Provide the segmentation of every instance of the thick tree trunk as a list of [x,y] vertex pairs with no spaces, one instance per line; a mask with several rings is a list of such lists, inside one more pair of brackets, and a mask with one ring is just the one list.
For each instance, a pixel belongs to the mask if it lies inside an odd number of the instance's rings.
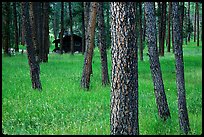
[[176,73],[176,79],[178,95],[178,104],[179,118],[179,122],[181,130],[187,135],[190,130],[188,115],[186,103],[185,83],[184,78],[184,70],[183,55],[181,37],[181,23],[179,17],[179,11],[178,6],[179,6],[178,2],[173,2],[172,8],[173,10],[173,22],[174,26],[173,30],[174,36],[174,41],[175,47],[174,45],[175,51],[175,55]]
[[18,31],[17,16],[16,7],[16,2],[13,2],[13,8],[14,22],[14,28],[15,38],[14,36],[15,42],[15,52],[19,52],[19,45],[18,47],[19,42]]
[[90,13],[89,26],[87,29],[88,29],[88,34],[87,34],[89,38],[87,42],[85,43],[89,45],[86,45],[86,50],[85,54],[83,70],[82,74],[81,85],[82,88],[89,89],[90,81],[90,77],[92,69],[92,61],[93,55],[94,41],[95,31],[96,19],[97,3],[98,2],[93,2],[89,3],[91,4],[91,9],[92,9]]
[[72,13],[71,2],[69,2],[69,9],[70,23],[70,29],[71,41],[71,45],[70,43],[71,47],[71,53],[73,56],[74,52],[74,43],[73,36],[72,23]]
[[140,53],[139,51],[140,55],[140,60],[143,61],[143,32],[144,30],[142,28],[142,4],[143,3],[139,2],[139,23],[140,37],[140,42],[139,49]]
[[197,13],[197,46],[199,46],[199,6],[197,1],[196,3],[196,7],[197,11],[196,9]]
[[104,21],[104,17],[103,2],[99,2],[98,5],[97,16],[98,14],[98,46],[100,51],[101,57],[101,66],[102,74],[101,72],[102,76],[102,85],[106,86],[107,85],[109,84],[108,67],[107,58],[106,45],[106,41],[105,37],[106,39],[105,28]]
[[167,44],[167,52],[170,52],[171,43],[170,39],[171,41],[171,28],[170,30],[171,26],[171,20],[172,6],[172,2],[169,2],[169,6],[168,15],[168,31]]
[[136,18],[135,7],[135,2],[111,2],[112,23],[111,24],[111,37],[112,43],[111,41],[112,64],[112,69],[111,100],[111,118],[110,116],[111,124],[111,135],[139,135],[138,112],[138,63],[136,39],[136,31],[135,27],[136,23],[135,16]]
[[162,74],[160,65],[159,60],[159,55],[156,46],[156,18],[154,12],[154,7],[153,2],[145,2],[146,23],[147,25],[146,27],[147,29],[148,48],[149,54],[150,66],[151,72],[154,85],[154,90],[156,98],[156,101],[158,109],[158,113],[161,118],[165,120],[169,117],[170,117],[170,112],[168,106],[167,99],[165,94],[163,81],[162,78]]
[[62,45],[63,47],[63,41],[64,27],[64,2],[61,2],[61,26],[60,39],[60,54],[63,54]]
[[32,33],[30,24],[29,13],[30,9],[29,11],[29,3],[27,2],[22,2],[22,6],[23,22],[23,26],[25,29],[25,34],[26,44],[28,59],[29,64],[30,68],[30,72],[32,84],[32,88],[35,89],[41,90],[42,88],[40,80],[40,67],[37,61],[36,60],[35,53],[35,49],[33,45],[32,35],[31,35]]

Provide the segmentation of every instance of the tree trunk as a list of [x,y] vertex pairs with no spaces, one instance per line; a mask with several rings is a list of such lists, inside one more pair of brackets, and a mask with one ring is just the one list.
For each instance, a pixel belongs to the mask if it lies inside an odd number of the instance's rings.
[[61,2],[61,26],[60,39],[60,54],[63,54],[63,50],[62,49],[63,45],[63,41],[64,27],[64,2]]
[[162,74],[160,65],[159,60],[159,56],[156,45],[156,18],[154,12],[154,7],[153,2],[145,2],[145,8],[146,18],[147,30],[148,48],[149,53],[150,67],[153,81],[154,85],[154,89],[156,100],[157,105],[158,109],[158,113],[161,118],[165,120],[169,117],[170,117],[170,113],[164,89],[164,86],[162,78]]
[[3,10],[5,17],[4,15],[3,24],[4,28],[3,26],[4,31],[3,36],[3,42],[4,54],[7,55],[11,55],[9,54],[10,40],[10,33],[9,29],[10,19],[10,2],[5,2],[4,7],[4,12]]
[[84,13],[84,6],[83,2],[81,2],[82,8],[82,14],[81,12],[82,16],[82,55],[84,55],[85,49],[85,21],[84,16],[85,18]]
[[196,3],[196,7],[197,11],[196,9],[197,13],[197,46],[199,46],[199,6],[197,1]]
[[19,52],[19,46],[18,48],[19,41],[18,32],[18,28],[17,17],[16,6],[16,2],[13,2],[13,8],[14,22],[14,28],[15,38],[14,36],[15,42],[15,52]]
[[103,2],[99,2],[98,5],[98,12],[97,10],[98,18],[98,46],[100,51],[101,57],[101,66],[102,74],[101,72],[102,76],[102,85],[106,86],[107,85],[109,84],[108,67],[107,59],[106,46],[106,41],[105,37],[106,39],[105,28],[104,21],[104,17]]
[[188,2],[188,42],[190,42],[191,35],[190,26],[190,2]]
[[197,11],[196,4],[195,2],[195,9],[194,22],[194,42],[196,42],[196,17],[197,13],[196,15]]
[[86,50],[85,54],[83,70],[82,74],[81,85],[82,88],[89,89],[90,81],[90,77],[92,69],[92,64],[91,66],[92,62],[93,55],[94,41],[95,31],[96,19],[97,3],[98,2],[92,2],[90,3],[91,5],[91,9],[92,9],[90,13],[91,13],[90,15],[89,23],[88,25],[90,26],[86,29],[88,29],[88,34],[87,34],[90,39],[89,38],[87,42],[85,43],[89,45],[86,45]]
[[111,41],[112,64],[112,75],[111,80],[112,78],[111,91],[111,115],[110,119],[111,123],[111,135],[139,135],[138,112],[138,63],[136,39],[136,31],[135,27],[136,23],[135,16],[136,18],[135,7],[135,2],[111,2],[112,23],[111,24],[111,37],[112,43]]
[[73,36],[72,23],[72,13],[71,6],[71,2],[69,2],[69,9],[70,23],[70,28],[71,42],[71,53],[73,56],[74,52],[74,43]]
[[169,8],[168,13],[169,11],[168,16],[168,32],[167,45],[167,52],[170,52],[171,43],[170,38],[171,40],[171,29],[170,31],[171,24],[171,20],[172,6],[172,2],[169,2]]
[[162,10],[161,17],[162,15],[161,20],[161,30],[160,31],[161,35],[160,33],[161,37],[161,43],[160,41],[161,45],[160,47],[161,47],[160,55],[163,56],[164,56],[164,46],[166,34],[166,2],[162,2]]
[[41,90],[42,88],[39,75],[40,75],[40,67],[37,61],[36,60],[35,53],[35,49],[33,45],[31,26],[30,27],[29,11],[30,11],[29,8],[28,2],[22,2],[22,13],[23,17],[22,17],[23,22],[23,26],[25,29],[25,36],[27,52],[29,65],[30,67],[30,72],[32,84],[32,88],[35,89]]
[[140,60],[143,61],[143,32],[144,30],[142,28],[142,4],[143,3],[139,2],[139,23],[140,37],[140,43],[139,47],[140,55]]
[[162,18],[162,13],[161,8],[162,10],[161,6],[161,2],[158,2],[158,36],[159,46],[159,50],[158,51],[160,55],[161,51],[161,38],[162,36],[161,37],[162,31],[162,20],[161,16]]
[[187,135],[190,130],[188,115],[186,103],[185,87],[184,74],[184,70],[183,55],[181,37],[181,23],[179,17],[179,11],[178,6],[179,6],[178,2],[173,2],[172,8],[173,10],[173,22],[174,26],[173,30],[174,36],[174,41],[175,47],[174,45],[175,51],[175,55],[176,73],[176,79],[178,95],[178,104],[179,122],[181,130]]

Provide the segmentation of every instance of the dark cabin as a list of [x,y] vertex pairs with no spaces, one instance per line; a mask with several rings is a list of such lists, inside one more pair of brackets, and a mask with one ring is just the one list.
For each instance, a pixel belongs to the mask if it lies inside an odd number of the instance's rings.
[[[63,41],[62,48],[63,52],[67,53],[70,52],[71,52],[71,35],[69,34],[65,34],[64,38],[63,36]],[[82,52],[82,37],[79,36],[75,34],[73,34],[74,52]],[[53,52],[56,52],[60,50],[60,47],[58,47],[58,44],[60,44],[60,39],[57,39],[52,42],[55,43],[55,50],[54,48]]]

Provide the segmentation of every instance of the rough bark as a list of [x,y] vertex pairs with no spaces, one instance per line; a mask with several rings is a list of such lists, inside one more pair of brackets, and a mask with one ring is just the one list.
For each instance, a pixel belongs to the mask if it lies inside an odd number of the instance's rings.
[[160,50],[161,48],[160,55],[163,56],[164,56],[164,45],[166,34],[166,2],[162,2],[162,10],[161,17],[162,15],[161,20],[161,31],[160,29],[161,36],[161,40],[160,45],[161,43]]
[[29,7],[29,3],[27,2],[22,2],[22,13],[23,17],[22,17],[23,22],[23,26],[25,29],[25,36],[27,52],[29,67],[30,65],[30,73],[32,84],[32,88],[35,89],[41,90],[42,88],[40,80],[40,67],[37,61],[36,60],[35,53],[35,49],[33,44],[32,35],[31,36],[32,32],[30,22],[29,15],[29,11],[30,11]]
[[86,50],[85,54],[83,70],[82,75],[81,83],[81,87],[85,89],[89,89],[90,81],[90,77],[92,69],[92,61],[93,55],[94,41],[95,31],[96,19],[97,3],[98,2],[93,2],[89,3],[91,4],[91,10],[89,20],[89,25],[88,23],[89,27],[87,28],[88,30],[88,34],[85,35],[89,35],[88,38],[89,38],[87,42],[85,43],[89,45],[86,45]]
[[63,40],[64,28],[64,2],[61,2],[61,26],[60,39],[60,54],[63,54],[62,48],[63,42],[62,38]]
[[178,96],[178,105],[179,121],[180,129],[187,135],[190,130],[188,115],[186,103],[185,83],[184,78],[184,69],[183,54],[181,38],[181,23],[179,19],[179,13],[178,6],[179,6],[178,2],[173,2],[172,8],[173,14],[173,24],[174,42],[175,53],[174,51],[175,57],[176,75],[176,80]]
[[147,24],[146,29],[147,27],[147,32],[148,48],[150,64],[150,68],[154,85],[154,89],[156,100],[158,111],[159,116],[163,119],[166,120],[169,116],[170,118],[170,112],[168,106],[167,99],[165,94],[163,81],[162,76],[161,68],[160,66],[159,57],[156,45],[156,18],[154,12],[154,6],[153,2],[145,2],[146,23]]
[[71,2],[69,2],[69,9],[70,23],[70,28],[71,42],[70,44],[71,48],[71,53],[73,56],[74,52],[74,44],[73,35],[72,22],[72,13]]
[[143,32],[144,30],[142,28],[142,4],[143,3],[139,2],[139,23],[140,37],[139,51],[140,55],[140,60],[143,61]]
[[171,43],[170,39],[171,41],[171,28],[170,30],[171,26],[171,20],[172,6],[172,2],[167,3],[169,4],[168,17],[168,31],[167,44],[167,52],[170,52]]
[[181,2],[180,9],[181,17],[180,15],[181,27],[181,36],[182,46],[183,44],[183,27],[184,13],[184,2]]
[[105,37],[106,39],[105,28],[104,21],[104,17],[103,2],[99,2],[98,5],[97,16],[98,14],[98,46],[100,51],[101,59],[101,68],[102,72],[101,70],[102,80],[102,85],[106,86],[107,85],[109,84],[108,67],[107,58],[106,45],[106,41]]
[[111,26],[111,44],[112,66],[112,74],[111,81],[112,79],[111,88],[111,118],[110,116],[111,124],[111,135],[139,135],[138,112],[138,63],[136,39],[136,31],[135,27],[136,23],[135,16],[136,18],[135,7],[135,2],[111,2],[111,11],[112,15]]
[[15,38],[14,36],[15,42],[15,52],[19,52],[19,45],[18,47],[19,42],[18,31],[17,16],[16,7],[16,2],[13,2],[13,8],[14,22],[14,28]]

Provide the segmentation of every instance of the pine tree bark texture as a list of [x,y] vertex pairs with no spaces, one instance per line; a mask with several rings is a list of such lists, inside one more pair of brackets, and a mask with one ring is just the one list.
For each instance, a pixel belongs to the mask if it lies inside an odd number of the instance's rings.
[[31,36],[32,32],[30,23],[29,14],[29,3],[27,2],[22,2],[22,8],[23,22],[23,26],[25,29],[25,36],[27,52],[28,60],[30,68],[30,72],[32,84],[32,88],[35,89],[41,90],[42,88],[40,80],[40,67],[37,61],[36,60],[35,53],[35,49],[33,44],[32,35]]
[[81,87],[85,89],[89,89],[90,83],[90,77],[92,70],[92,60],[93,56],[94,42],[95,30],[96,20],[97,2],[93,2],[89,3],[91,4],[91,10],[89,20],[89,24],[87,25],[89,25],[87,29],[88,29],[87,35],[89,35],[88,38],[89,38],[87,42],[85,43],[89,45],[86,45],[86,50],[84,60],[84,62],[82,76],[81,83]]
[[179,11],[179,6],[178,2],[172,2],[173,21],[173,26],[174,44],[175,52],[174,50],[175,57],[176,75],[176,80],[178,96],[178,105],[179,121],[180,129],[187,135],[190,130],[188,115],[186,103],[186,99],[184,75],[184,68],[183,55],[181,37],[181,23],[179,17],[180,16]]
[[164,45],[166,33],[166,2],[162,2],[162,10],[161,17],[162,15],[161,20],[161,47],[160,45],[161,49],[160,55],[163,56],[164,56]]
[[161,69],[159,61],[159,57],[156,45],[156,17],[154,11],[154,3],[152,2],[145,2],[145,6],[146,22],[146,26],[148,45],[148,50],[149,54],[150,66],[152,77],[154,85],[154,89],[156,100],[158,111],[159,116],[163,119],[166,120],[169,116],[170,118],[170,112],[168,106],[167,100],[164,89],[164,85],[163,82]]
[[111,88],[111,118],[110,116],[111,124],[111,135],[139,135],[138,112],[138,58],[136,40],[136,24],[135,19],[136,15],[135,10],[135,2],[111,2],[111,12],[112,16],[111,25],[111,44],[112,66],[112,74],[111,81],[112,79]]
[[105,32],[104,17],[103,2],[99,2],[98,5],[97,16],[98,14],[98,46],[100,51],[101,59],[101,68],[102,72],[101,70],[102,78],[102,85],[104,85],[105,86],[109,84],[108,67],[107,60],[106,43],[106,39],[105,41],[106,36]]

